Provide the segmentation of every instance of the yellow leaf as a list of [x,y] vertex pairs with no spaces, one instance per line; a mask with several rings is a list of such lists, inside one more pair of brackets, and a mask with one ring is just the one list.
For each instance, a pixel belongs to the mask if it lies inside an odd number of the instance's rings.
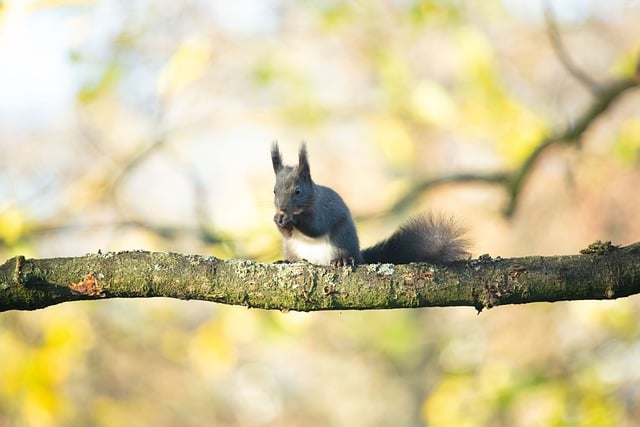
[[455,120],[456,112],[456,107],[454,102],[448,92],[440,85],[432,81],[423,80],[416,85],[412,92],[411,98],[412,104],[412,111],[419,120],[438,126],[445,127],[452,125]]
[[498,132],[498,148],[506,157],[509,161],[518,162],[524,161],[541,142],[548,130],[546,125],[543,120],[526,108],[511,100],[507,99],[502,102],[500,107],[497,107],[495,112],[500,114],[501,120],[496,120],[495,123],[499,123]]
[[10,208],[0,212],[0,241],[3,241],[9,245],[16,243],[20,239],[24,232],[26,227],[26,221],[25,214],[21,211],[15,208]]
[[617,133],[615,143],[613,150],[616,156],[624,163],[629,166],[633,166],[640,158],[640,119],[636,118],[633,118],[623,123]]
[[237,356],[235,348],[224,333],[224,322],[220,319],[215,317],[201,325],[195,332],[188,345],[187,343],[189,358],[197,370],[205,374],[215,376],[230,372],[237,365]]
[[81,103],[86,104],[94,101],[109,91],[117,81],[120,76],[120,70],[116,63],[112,63],[107,66],[97,81],[86,84],[80,89],[77,95],[77,98]]
[[[466,26],[461,26],[456,35],[457,52],[456,54],[463,62],[463,68],[465,73],[484,74],[489,69],[493,69],[493,50],[486,36],[477,30]],[[481,77],[477,75],[474,77]]]
[[618,401],[609,394],[601,393],[585,393],[578,405],[579,410],[577,411],[580,416],[582,425],[597,426],[607,427],[620,426],[623,418],[624,409]]
[[212,55],[212,51],[209,40],[203,37],[194,36],[183,41],[169,60],[159,73],[156,85],[157,92],[163,96],[174,94],[186,88],[194,83],[204,75]]
[[406,166],[414,158],[414,146],[411,136],[406,127],[402,122],[391,117],[383,117],[374,120],[373,127],[373,139],[393,166],[398,167]]
[[410,67],[404,59],[398,55],[390,52],[382,52],[377,59],[377,69],[381,85],[387,98],[388,103],[392,107],[400,110],[404,109],[409,89],[412,83],[412,75]]
[[473,378],[468,376],[448,376],[443,379],[433,392],[424,402],[422,406],[422,416],[427,425],[436,427],[441,426],[452,426],[471,427],[483,425],[487,417],[489,409],[486,404],[483,404],[481,395],[475,388],[473,382]]
[[628,77],[632,76],[636,73],[636,69],[638,62],[638,50],[640,50],[640,44],[638,44],[633,48],[628,50],[623,56],[613,63],[611,68],[611,72],[617,76],[622,77]]

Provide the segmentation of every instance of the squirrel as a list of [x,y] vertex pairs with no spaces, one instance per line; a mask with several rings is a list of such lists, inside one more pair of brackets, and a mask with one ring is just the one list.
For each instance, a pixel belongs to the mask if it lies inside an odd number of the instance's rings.
[[273,219],[282,236],[285,259],[291,262],[305,260],[314,264],[341,267],[359,264],[384,263],[404,264],[414,262],[427,262],[443,264],[468,258],[469,254],[466,250],[468,242],[464,237],[464,229],[458,226],[453,219],[429,213],[412,218],[389,237],[371,247],[361,251],[354,221],[347,206],[339,194],[329,187],[315,184],[311,177],[305,143],[300,146],[298,163],[296,167],[284,165],[278,146],[274,141],[271,150],[271,157],[276,179],[274,190],[275,215]]

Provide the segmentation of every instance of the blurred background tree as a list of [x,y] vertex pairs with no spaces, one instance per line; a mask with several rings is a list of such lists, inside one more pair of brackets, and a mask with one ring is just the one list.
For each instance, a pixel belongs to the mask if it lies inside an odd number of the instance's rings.
[[[505,256],[572,254],[598,238],[625,245],[640,240],[640,191],[640,94],[631,90],[615,102],[575,144],[552,146],[537,162],[509,219],[502,214],[510,196],[500,184],[477,181],[411,193],[415,182],[462,174],[485,176],[517,169],[548,135],[573,124],[595,96],[562,60],[553,29],[567,55],[594,85],[633,74],[640,46],[637,36],[640,8],[638,2],[578,0],[550,2],[551,27],[542,2],[387,1],[124,1],[9,0],[0,3],[0,259],[20,254],[37,257],[73,256],[90,252],[139,248],[273,261],[280,257],[279,236],[272,223],[272,175],[268,146],[277,138],[287,158],[293,158],[300,140],[307,140],[315,180],[339,190],[357,217],[363,246],[377,241],[410,214],[428,209],[452,213],[469,227],[475,253]],[[64,304],[33,313],[0,314],[0,426],[127,425],[429,426],[640,425],[640,298],[633,297],[608,302],[575,302],[499,308],[478,315],[470,308],[304,314],[267,312],[195,302],[154,300]],[[405,194],[413,194],[403,209],[389,209]]]

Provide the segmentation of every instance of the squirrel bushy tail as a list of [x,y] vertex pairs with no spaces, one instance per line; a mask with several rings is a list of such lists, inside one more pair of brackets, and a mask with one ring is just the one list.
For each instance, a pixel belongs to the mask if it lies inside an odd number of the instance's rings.
[[470,243],[464,236],[465,230],[457,224],[453,218],[432,213],[428,213],[413,218],[406,222],[388,238],[361,252],[364,263],[388,263],[401,264],[417,262],[446,263],[467,258],[470,254],[466,250]]

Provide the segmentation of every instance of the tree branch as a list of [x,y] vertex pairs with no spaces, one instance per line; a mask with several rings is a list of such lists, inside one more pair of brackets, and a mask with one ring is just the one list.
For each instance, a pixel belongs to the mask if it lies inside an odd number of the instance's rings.
[[394,204],[390,210],[392,212],[401,212],[405,210],[424,192],[437,186],[458,183],[468,183],[472,182],[504,186],[510,198],[504,210],[505,216],[511,217],[516,210],[523,187],[540,157],[546,150],[555,145],[566,144],[578,144],[583,135],[597,119],[607,111],[610,106],[626,92],[640,85],[640,59],[638,65],[638,72],[636,76],[611,81],[601,86],[597,95],[578,118],[568,126],[551,133],[540,141],[538,145],[517,169],[510,171],[501,171],[485,174],[475,174],[469,173],[419,181],[404,193]]
[[583,135],[589,128],[610,106],[614,102],[628,90],[637,87],[640,82],[635,78],[627,78],[609,82],[598,90],[598,95],[579,117],[562,131],[558,131],[545,138],[527,158],[519,168],[513,172],[512,177],[507,188],[510,198],[504,214],[509,217],[513,215],[518,202],[522,187],[532,171],[534,166],[544,151],[554,145],[572,143],[577,145]]
[[427,179],[416,182],[411,188],[406,191],[404,195],[395,202],[391,208],[390,212],[400,213],[406,210],[416,199],[422,193],[434,187],[450,184],[472,183],[495,184],[506,184],[510,178],[510,174],[505,172],[495,172],[497,173],[481,174],[463,173],[431,179]]
[[553,49],[557,57],[568,73],[590,91],[594,96],[598,96],[600,88],[597,82],[575,64],[564,45],[561,38],[553,12],[551,5],[546,1],[544,9],[544,14],[547,30],[547,34],[550,40]]
[[503,259],[486,256],[446,266],[423,264],[396,265],[386,264],[362,265],[356,268],[331,268],[302,263],[285,263],[267,264],[244,260],[221,260],[213,257],[137,251],[88,255],[74,258],[26,259],[21,256],[12,258],[0,267],[0,311],[15,310],[33,310],[64,302],[89,299],[165,297],[187,300],[194,299],[255,308],[302,311],[407,308],[439,306],[474,306],[478,311],[498,305],[548,301],[617,298],[640,293],[640,242],[624,248],[617,248],[607,244],[592,245],[584,255]]

